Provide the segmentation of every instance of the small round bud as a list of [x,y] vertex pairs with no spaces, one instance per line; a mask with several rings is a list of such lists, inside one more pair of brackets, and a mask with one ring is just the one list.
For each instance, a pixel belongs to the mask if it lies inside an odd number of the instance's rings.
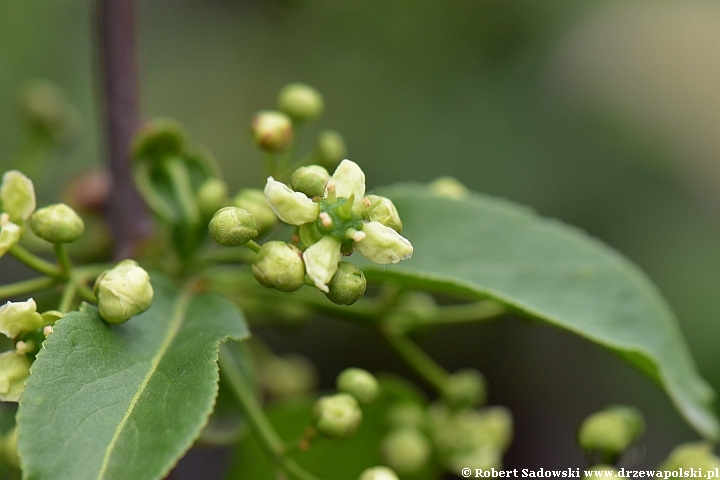
[[21,354],[14,351],[6,351],[0,355],[0,401],[8,401],[17,402],[25,388],[25,381],[30,373],[30,362],[26,355]]
[[599,452],[609,459],[613,459],[632,445],[643,434],[643,421],[641,413],[632,407],[612,406],[595,413],[586,418],[579,427],[577,438],[579,446],[589,452]]
[[230,206],[222,208],[216,212],[209,224],[209,230],[210,234],[215,241],[221,245],[229,247],[234,247],[243,245],[254,238],[258,235],[254,217],[247,211],[237,207]]
[[323,195],[328,181],[331,176],[325,168],[317,165],[310,165],[298,168],[292,175],[290,183],[293,190],[304,193],[310,198]]
[[438,178],[429,184],[430,191],[437,196],[455,199],[461,199],[466,197],[470,191],[459,181],[449,176],[444,176]]
[[85,227],[83,220],[74,210],[65,204],[61,203],[47,206],[38,210],[33,213],[29,220],[30,227],[37,236],[47,241],[55,244],[66,243],[71,243],[75,241],[84,233]]
[[419,404],[406,402],[393,405],[389,408],[386,414],[386,422],[390,427],[397,428],[409,427],[416,428],[424,428],[426,421],[424,409]]
[[304,284],[305,266],[302,257],[302,252],[295,246],[279,241],[271,241],[265,243],[261,248],[252,266],[253,273],[258,282],[267,287],[286,292],[298,290]]
[[371,403],[378,397],[380,390],[379,384],[375,376],[365,370],[357,368],[348,368],[341,372],[336,379],[336,384],[339,391],[353,395],[360,403],[365,404]]
[[263,385],[274,398],[284,399],[309,393],[316,387],[318,381],[316,368],[308,359],[300,355],[287,355],[282,357],[274,357],[262,364],[260,368]]
[[367,286],[367,282],[362,271],[354,265],[348,262],[340,262],[336,271],[328,284],[329,291],[325,294],[328,299],[335,304],[348,306],[353,304],[364,295]]
[[187,135],[181,124],[177,120],[166,118],[157,118],[145,122],[136,132],[133,138],[131,146],[131,157],[136,160],[143,159],[156,159],[168,156],[173,156],[182,153],[185,148]]
[[6,213],[2,213],[0,216],[0,257],[4,256],[12,247],[18,243],[22,235],[22,231],[21,227],[14,223],[10,222]]
[[31,298],[26,301],[20,302],[13,302],[9,301],[0,307],[0,332],[9,338],[14,339],[42,327],[45,323],[42,316],[37,311],[37,306],[35,300]]
[[207,218],[213,215],[219,209],[228,205],[228,190],[227,185],[222,179],[212,177],[207,179],[199,186],[197,194],[197,201],[201,214]]
[[358,429],[362,421],[362,412],[356,400],[352,395],[345,393],[339,393],[334,395],[322,397],[316,401],[313,412],[314,414],[314,424],[318,431],[329,437],[338,439],[351,437]]
[[619,473],[617,469],[609,465],[604,465],[595,465],[583,471],[586,472],[601,472],[603,473],[593,474],[587,475],[583,474],[583,480],[599,478],[620,478],[617,474]]
[[411,475],[421,470],[427,463],[431,454],[431,447],[429,441],[420,430],[413,428],[403,428],[394,431],[385,437],[381,444],[381,454],[386,463],[397,472],[402,475]]
[[448,404],[453,408],[457,409],[474,408],[484,403],[486,395],[485,380],[484,376],[476,370],[472,369],[463,369],[456,372],[449,377],[443,392],[443,397]]
[[378,466],[364,470],[359,477],[358,480],[399,480],[399,479],[395,472],[391,469],[387,467],[383,466]]
[[319,164],[329,169],[335,168],[343,159],[347,157],[347,150],[344,139],[338,132],[330,130],[323,130],[318,136],[315,149],[316,161]]
[[368,195],[362,200],[366,207],[361,214],[364,221],[377,221],[399,233],[402,231],[402,222],[396,208],[391,200],[385,197],[374,195]]
[[102,213],[105,209],[108,203],[111,184],[111,177],[107,170],[100,168],[96,168],[83,172],[72,178],[64,188],[62,197],[65,203],[77,211],[82,212]]
[[277,99],[277,108],[285,113],[298,122],[303,122],[315,120],[323,113],[324,107],[324,101],[322,96],[315,88],[303,83],[292,83],[285,86],[280,92]]
[[262,189],[248,188],[239,191],[237,195],[232,200],[233,205],[248,211],[252,214],[255,219],[257,230],[261,232],[265,231],[274,226],[277,221],[277,217],[269,205]]
[[95,292],[98,298],[99,313],[108,323],[120,324],[141,313],[151,306],[154,293],[148,273],[133,260],[123,260],[113,268],[104,272],[96,281]]
[[706,472],[715,471],[715,469],[720,467],[720,458],[713,453],[713,446],[705,442],[695,442],[682,444],[673,449],[666,460],[657,468],[660,470],[676,471],[680,469],[690,469],[692,468],[705,470]]
[[36,199],[33,182],[21,172],[17,170],[9,170],[3,174],[2,183],[0,186],[0,195],[1,211],[7,214],[11,222],[19,224],[28,219],[36,208]]
[[293,137],[292,121],[286,114],[276,111],[265,110],[255,114],[251,124],[251,136],[256,145],[262,150],[274,153],[283,151],[289,144]]

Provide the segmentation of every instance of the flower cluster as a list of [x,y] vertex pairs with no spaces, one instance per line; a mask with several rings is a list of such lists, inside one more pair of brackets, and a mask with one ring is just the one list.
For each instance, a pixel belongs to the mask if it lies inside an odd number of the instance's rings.
[[[321,195],[312,198],[301,191],[297,191],[269,176],[264,191],[267,200],[275,214],[284,222],[299,227],[299,237],[306,248],[302,254],[306,273],[312,282],[319,290],[329,293],[328,285],[337,271],[342,256],[351,254],[355,250],[372,261],[381,264],[395,263],[410,258],[413,252],[412,244],[399,233],[402,225],[394,205],[386,198],[365,194],[365,175],[357,164],[349,160],[342,160],[332,176],[328,176]],[[301,179],[294,180],[293,184],[302,184]],[[311,174],[317,176],[317,170]]]

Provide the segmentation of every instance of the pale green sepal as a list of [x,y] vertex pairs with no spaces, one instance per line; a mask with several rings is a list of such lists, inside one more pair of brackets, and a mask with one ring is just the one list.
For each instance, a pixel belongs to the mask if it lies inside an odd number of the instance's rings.
[[349,198],[353,195],[357,202],[365,196],[365,174],[359,166],[354,162],[346,159],[339,164],[328,183],[325,196],[327,197],[327,192],[334,188],[335,194],[338,198]]
[[8,214],[12,222],[19,223],[28,219],[36,207],[36,198],[33,184],[31,180],[18,170],[9,170],[3,176],[2,184],[0,187],[0,199],[2,202],[2,211]]
[[293,191],[283,183],[277,181],[272,177],[268,177],[264,192],[267,200],[270,206],[275,213],[283,222],[294,225],[301,225],[316,220],[319,213],[319,205],[314,202],[302,193]]
[[9,221],[3,224],[0,219],[0,257],[4,256],[14,245],[18,243],[22,235],[22,231],[21,227]]
[[35,300],[31,298],[23,302],[11,302],[9,301],[0,307],[0,332],[10,338],[15,338],[22,334],[31,332],[45,325],[42,316],[37,311],[37,306]]
[[341,244],[338,240],[331,236],[324,236],[316,243],[307,248],[303,254],[303,258],[305,262],[306,272],[317,288],[325,293],[329,292],[328,284],[337,270],[340,261],[342,257],[341,250]]
[[391,228],[384,225],[377,221],[373,221],[364,224],[362,231],[367,235],[362,241],[354,242],[354,248],[364,256],[374,262],[380,264],[397,263],[401,260],[407,259],[411,257],[413,252],[413,248],[410,242]]
[[18,353],[15,351],[6,351],[0,355],[0,401],[17,402],[24,390],[25,386],[25,381],[30,373],[30,362],[26,355]]

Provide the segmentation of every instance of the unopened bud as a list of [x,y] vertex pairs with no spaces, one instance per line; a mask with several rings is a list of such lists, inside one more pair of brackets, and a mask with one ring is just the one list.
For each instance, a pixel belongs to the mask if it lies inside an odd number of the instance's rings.
[[34,186],[31,180],[18,170],[11,170],[4,173],[0,190],[0,201],[2,204],[2,212],[7,213],[11,222],[19,224],[28,219],[36,208],[36,199]]
[[363,201],[367,206],[362,213],[363,220],[368,221],[377,221],[399,233],[402,231],[402,222],[396,208],[391,200],[385,197],[374,195],[367,195]]
[[131,146],[131,156],[134,160],[145,159],[152,159],[156,160],[168,156],[173,156],[182,153],[185,148],[187,135],[181,124],[177,120],[166,118],[155,118],[144,123],[136,132],[133,138]]
[[197,197],[198,206],[202,215],[207,218],[211,216],[219,209],[228,205],[228,191],[227,184],[221,179],[212,177],[205,180],[198,188]]
[[364,470],[359,477],[358,480],[399,480],[399,479],[395,472],[391,469],[387,467],[383,466],[378,466]]
[[304,284],[305,268],[302,258],[302,252],[295,246],[279,241],[271,241],[265,243],[261,248],[252,266],[253,273],[258,282],[267,287],[286,292],[298,290]]
[[632,407],[618,406],[611,406],[591,415],[584,420],[578,430],[578,443],[584,450],[592,452],[596,451],[611,459],[625,451],[631,445],[640,438],[643,432],[643,421],[641,413]]
[[474,408],[484,403],[486,397],[485,378],[481,373],[473,369],[462,369],[450,376],[447,381],[443,391],[443,397],[448,404],[453,408],[457,409]]
[[275,153],[283,151],[289,144],[293,136],[292,121],[286,114],[276,111],[265,110],[255,114],[251,124],[251,136],[256,145],[262,150]]
[[341,372],[338,376],[336,380],[337,389],[342,392],[350,394],[356,398],[360,403],[365,404],[371,403],[378,397],[380,389],[377,379],[369,372],[365,370],[357,368],[348,368]]
[[133,260],[123,260],[113,268],[104,272],[96,281],[95,292],[98,298],[98,305],[100,314],[108,323],[120,324],[141,313],[151,306],[154,293],[148,273]]
[[17,402],[25,388],[25,381],[30,373],[30,362],[26,355],[21,354],[14,351],[6,351],[0,355],[0,401],[8,401]]
[[345,393],[339,393],[334,395],[322,397],[316,401],[313,412],[314,414],[314,424],[318,431],[331,438],[349,438],[356,432],[362,421],[362,412],[356,400],[352,395]]
[[326,169],[318,165],[311,165],[299,168],[292,174],[290,183],[293,190],[304,193],[310,198],[323,195],[328,181],[330,179],[330,175]]
[[277,108],[285,113],[298,122],[305,122],[315,120],[323,113],[324,105],[324,101],[322,96],[315,88],[303,83],[292,83],[285,86],[280,92],[277,99]]
[[237,195],[232,200],[233,205],[248,211],[252,214],[255,219],[258,232],[262,232],[267,230],[274,226],[277,221],[277,217],[268,203],[263,190],[252,188],[248,188],[239,191]]
[[328,284],[329,291],[325,293],[326,297],[335,304],[342,305],[352,305],[364,295],[367,286],[367,282],[362,271],[354,265],[348,262],[339,262],[337,270]]
[[273,397],[282,399],[309,393],[317,386],[317,372],[315,366],[305,357],[298,355],[287,355],[282,357],[274,357],[261,365],[261,373],[263,385]]
[[449,176],[444,176],[438,178],[429,184],[430,190],[432,193],[438,196],[454,199],[461,199],[466,197],[470,191],[459,181]]
[[419,404],[407,402],[403,402],[394,405],[389,408],[386,414],[386,423],[390,426],[394,428],[412,427],[413,428],[424,428],[425,424],[425,411]]
[[676,471],[680,469],[701,469],[707,472],[713,472],[720,467],[720,458],[713,453],[713,446],[705,442],[684,443],[672,450],[665,462],[657,468],[661,470]]
[[9,301],[0,307],[0,332],[10,338],[13,339],[42,327],[45,323],[42,317],[37,311],[37,306],[35,300],[31,298],[26,301],[20,302],[13,302]]
[[253,216],[247,211],[237,207],[230,206],[222,208],[216,212],[209,224],[209,230],[212,237],[215,241],[221,245],[229,247],[234,247],[243,245],[257,236],[258,234]]
[[323,130],[318,136],[315,149],[316,161],[319,164],[329,169],[334,169],[343,159],[347,157],[347,149],[342,135],[335,131],[329,130]]
[[12,247],[18,243],[22,235],[22,228],[16,224],[9,221],[7,213],[2,213],[0,216],[0,257],[4,256]]
[[67,243],[71,243],[75,241],[83,234],[85,227],[82,218],[71,208],[65,204],[60,203],[41,208],[31,215],[29,223],[32,230],[36,235],[45,240],[54,244]]
[[394,431],[385,437],[381,444],[381,450],[382,456],[386,463],[397,472],[402,475],[411,475],[420,471],[427,463],[431,454],[431,447],[429,441],[420,430],[413,428],[402,428]]

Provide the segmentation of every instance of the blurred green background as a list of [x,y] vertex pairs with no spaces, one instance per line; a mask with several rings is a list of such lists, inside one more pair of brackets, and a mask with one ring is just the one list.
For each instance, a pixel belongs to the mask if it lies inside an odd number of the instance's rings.
[[[272,106],[277,90],[290,81],[304,81],[324,93],[327,109],[317,128],[334,128],[345,135],[350,158],[364,166],[369,187],[404,180],[428,181],[441,175],[453,175],[472,188],[528,204],[542,214],[579,226],[622,252],[648,272],[674,307],[703,376],[720,392],[720,92],[720,3],[715,1],[497,1],[441,0],[307,1],[147,0],[138,2],[142,114],[178,117],[196,141],[207,145],[221,161],[232,190],[263,182],[261,157],[249,140],[248,121],[254,111]],[[489,377],[491,402],[509,405],[516,417],[516,441],[507,458],[508,468],[581,466],[582,458],[573,441],[575,428],[583,417],[608,403],[629,402],[644,410],[649,434],[625,461],[626,467],[655,465],[678,442],[696,438],[657,387],[604,351],[564,333],[516,319],[503,322],[428,332],[421,343],[450,370],[469,365],[480,367]],[[82,113],[83,131],[79,141],[61,150],[36,181],[45,203],[54,199],[64,180],[80,169],[103,162],[93,2],[74,0],[3,0],[0,4],[0,167],[11,165],[22,140],[16,93],[27,80],[41,76],[58,83]],[[408,373],[374,336],[352,326],[323,321],[291,335],[271,331],[263,332],[279,351],[302,350],[319,364],[327,380],[347,365]]]

